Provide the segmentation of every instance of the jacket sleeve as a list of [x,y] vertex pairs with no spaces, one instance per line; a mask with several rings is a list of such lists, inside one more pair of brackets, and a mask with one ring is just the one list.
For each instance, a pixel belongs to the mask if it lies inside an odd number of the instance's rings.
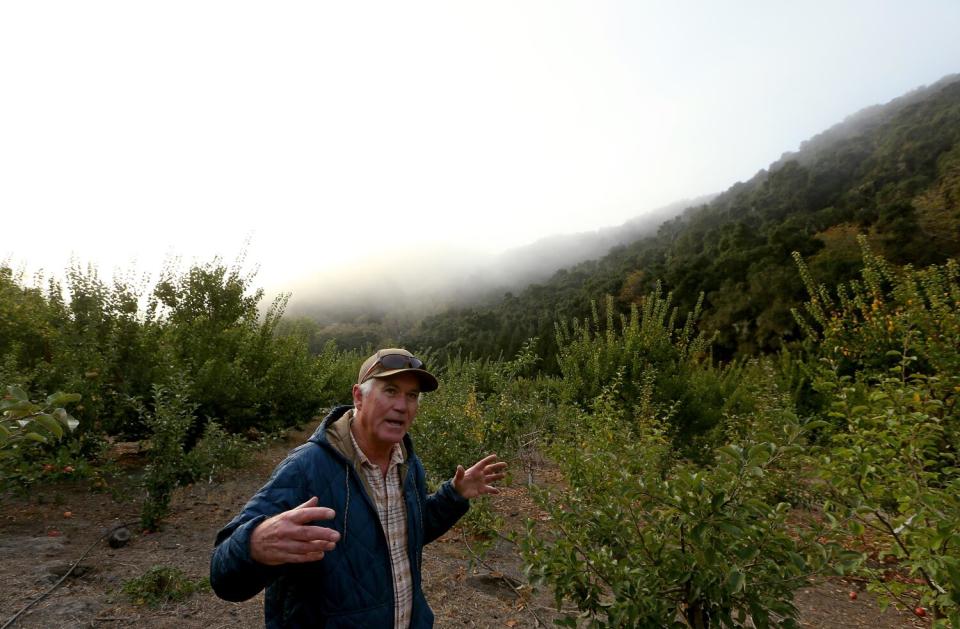
[[267,484],[251,498],[240,513],[218,533],[210,567],[210,582],[213,590],[222,599],[236,602],[246,600],[254,596],[283,574],[284,566],[267,566],[252,559],[250,552],[250,540],[253,530],[267,518],[295,507],[307,500],[305,482],[296,457],[291,456],[277,467]]
[[[448,531],[469,509],[469,501],[461,496],[454,488],[451,480],[446,480],[436,492],[425,499],[424,510],[424,544],[430,543]],[[417,461],[418,484],[421,488],[425,486],[424,472],[421,464]]]

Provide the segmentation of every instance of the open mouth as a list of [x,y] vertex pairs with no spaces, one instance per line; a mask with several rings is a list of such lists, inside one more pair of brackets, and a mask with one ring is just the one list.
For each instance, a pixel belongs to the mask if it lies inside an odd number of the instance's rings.
[[404,425],[404,421],[402,420],[390,419],[385,419],[385,423],[386,423],[391,426],[396,427],[403,427]]

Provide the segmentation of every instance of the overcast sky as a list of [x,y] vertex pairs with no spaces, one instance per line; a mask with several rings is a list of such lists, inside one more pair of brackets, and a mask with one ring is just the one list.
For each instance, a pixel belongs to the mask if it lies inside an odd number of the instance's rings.
[[435,2],[140,2],[12,1],[0,2],[0,260],[32,270],[62,271],[71,255],[108,273],[115,268],[157,272],[165,256],[234,259],[249,237],[248,259],[260,266],[258,284],[274,289],[289,287],[314,271],[337,269],[372,256],[402,261],[442,246],[460,258],[504,250],[553,233],[582,231],[618,224],[658,205],[728,188],[845,116],[960,70],[960,3],[955,0],[690,2],[439,1]]

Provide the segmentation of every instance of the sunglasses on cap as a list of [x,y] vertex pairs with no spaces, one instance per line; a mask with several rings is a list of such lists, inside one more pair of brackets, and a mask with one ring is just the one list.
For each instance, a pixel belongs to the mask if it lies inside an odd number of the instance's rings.
[[415,369],[420,369],[424,367],[424,362],[414,356],[410,356],[403,354],[386,354],[380,357],[372,364],[367,369],[360,380],[361,382],[368,377],[375,367],[380,366],[387,370],[412,368]]

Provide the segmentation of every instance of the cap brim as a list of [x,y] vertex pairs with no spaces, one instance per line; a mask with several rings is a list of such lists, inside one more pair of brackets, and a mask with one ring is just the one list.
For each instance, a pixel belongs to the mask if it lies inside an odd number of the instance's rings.
[[382,378],[401,373],[411,373],[416,375],[420,383],[421,392],[429,392],[437,390],[439,386],[438,380],[430,373],[422,369],[410,368],[401,368],[397,369],[388,370],[371,375],[369,378]]

